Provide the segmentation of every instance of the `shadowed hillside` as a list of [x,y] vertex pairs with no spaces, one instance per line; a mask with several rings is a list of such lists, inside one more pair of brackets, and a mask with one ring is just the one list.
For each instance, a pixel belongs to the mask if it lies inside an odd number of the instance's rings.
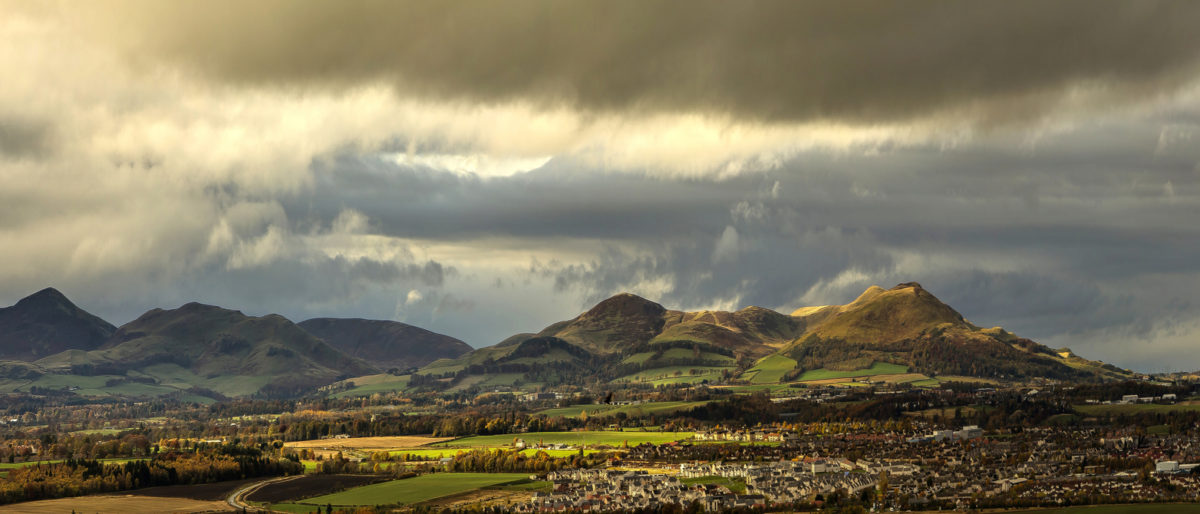
[[328,318],[315,318],[298,323],[300,327],[347,355],[365,360],[380,368],[396,368],[403,369],[422,366],[438,359],[458,357],[472,350],[470,346],[460,340],[400,322],[379,320]]
[[36,363],[49,371],[86,376],[116,376],[153,386],[207,390],[228,396],[239,396],[260,393],[282,395],[299,392],[349,376],[365,374],[375,370],[370,365],[340,352],[281,316],[250,317],[233,310],[195,303],[190,303],[174,310],[153,309],[116,331],[101,348],[90,352],[68,351],[40,360]]
[[79,308],[58,291],[52,288],[47,288],[25,298],[10,307],[0,309],[0,359],[31,361],[70,349],[89,350],[97,348],[109,338],[116,328],[107,322]]

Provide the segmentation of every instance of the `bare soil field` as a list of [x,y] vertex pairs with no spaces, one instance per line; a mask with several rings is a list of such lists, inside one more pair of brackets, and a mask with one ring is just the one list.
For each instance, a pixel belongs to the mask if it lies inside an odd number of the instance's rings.
[[522,491],[481,489],[445,497],[419,504],[446,509],[464,508],[472,506],[502,506],[512,503],[522,503],[531,500],[534,492]]
[[182,498],[168,498],[128,495],[99,495],[36,501],[3,506],[3,512],[29,514],[60,513],[76,511],[90,513],[112,514],[127,513],[212,512],[228,512],[232,510],[224,501],[207,501]]
[[454,438],[442,438],[419,436],[390,436],[384,437],[336,438],[289,442],[285,443],[285,447],[317,449],[349,449],[384,450],[416,447],[446,441]]
[[242,486],[264,480],[270,477],[260,477],[248,479],[195,485],[178,485],[153,487],[131,490],[124,493],[135,496],[186,499],[208,501],[224,501],[229,495]]
[[245,499],[252,502],[276,503],[329,494],[351,488],[387,480],[390,478],[373,475],[312,475],[284,482],[269,484],[248,495]]

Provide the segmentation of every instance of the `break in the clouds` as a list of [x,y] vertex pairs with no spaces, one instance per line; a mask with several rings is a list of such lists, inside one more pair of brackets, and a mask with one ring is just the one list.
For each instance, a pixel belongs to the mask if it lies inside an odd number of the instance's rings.
[[150,309],[201,300],[256,314],[279,312],[289,317],[352,316],[402,320],[483,345],[566,318],[611,294],[628,290],[683,309],[765,306],[787,312],[805,305],[848,302],[869,285],[919,281],[978,325],[995,325],[1080,354],[1143,370],[1200,368],[1200,137],[1200,7],[1188,2],[433,2],[0,2],[0,55],[0,305],[50,285],[117,324]]

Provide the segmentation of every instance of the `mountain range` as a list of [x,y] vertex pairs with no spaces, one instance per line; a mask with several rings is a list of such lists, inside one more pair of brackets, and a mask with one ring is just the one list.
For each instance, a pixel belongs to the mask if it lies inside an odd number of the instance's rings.
[[191,303],[172,310],[154,309],[118,328],[79,308],[54,289],[44,289],[0,311],[0,392],[135,397],[171,396],[190,401],[211,401],[231,397],[304,395],[328,385],[351,392],[421,389],[455,391],[597,383],[666,385],[673,384],[767,385],[801,381],[817,383],[864,376],[892,382],[932,385],[942,380],[1005,380],[1037,377],[1088,381],[1125,378],[1131,373],[1114,366],[1084,359],[1065,349],[1053,349],[998,328],[977,327],[915,282],[884,289],[872,286],[850,304],[800,308],[788,314],[753,306],[736,311],[678,311],[626,292],[606,299],[575,318],[554,323],[537,332],[517,334],[489,347],[474,349],[460,340],[399,322],[361,319],[317,318],[295,323],[279,315],[256,317],[215,306]]
[[1065,349],[1053,349],[998,328],[980,328],[916,283],[904,283],[887,290],[873,285],[850,304],[800,308],[788,315],[756,306],[734,311],[677,312],[635,295],[620,293],[573,319],[555,323],[536,333],[521,334],[454,359],[437,360],[413,374],[410,385],[458,389],[587,381],[646,383],[654,385],[689,383],[718,383],[773,384],[826,377],[836,380],[854,376],[876,376],[927,383],[945,378],[999,380],[1035,378],[1101,380],[1128,377],[1130,372],[1111,365],[1084,359]]
[[117,328],[77,307],[56,289],[45,289],[0,312],[0,392],[70,392],[90,396],[174,396],[194,400],[257,395],[284,396],[300,394],[341,379],[386,371],[390,367],[416,367],[441,358],[458,356],[472,349],[462,341],[394,321],[319,318],[297,324],[279,315],[256,317],[214,306],[192,302],[172,310],[152,309],[135,320]]

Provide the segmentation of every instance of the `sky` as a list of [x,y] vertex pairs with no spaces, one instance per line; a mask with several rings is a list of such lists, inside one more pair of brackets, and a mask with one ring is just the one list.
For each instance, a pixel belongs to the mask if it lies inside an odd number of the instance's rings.
[[1051,346],[1141,371],[1200,370],[1200,30],[1200,3],[1109,0],[968,2],[556,1],[142,1],[40,2],[0,0],[0,301],[3,306],[51,285],[91,312],[119,325],[150,309],[200,301],[259,315],[276,312],[296,321],[323,316],[393,319],[457,337],[479,347],[574,316],[611,294],[630,291],[675,309],[736,309],[753,304],[786,312],[803,306],[846,303],[870,286],[916,281],[980,326],[998,326]]

